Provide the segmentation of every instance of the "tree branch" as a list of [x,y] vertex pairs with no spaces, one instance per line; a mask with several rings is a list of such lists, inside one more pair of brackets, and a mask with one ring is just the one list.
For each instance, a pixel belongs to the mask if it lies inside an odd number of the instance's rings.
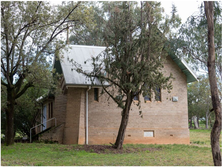
[[2,59],[1,60],[1,67],[4,73],[4,76],[6,74],[6,70]]
[[18,60],[15,66],[15,68],[14,66],[11,73],[14,75],[16,72],[20,64],[21,60],[20,60],[22,56],[22,53],[23,47],[25,43],[25,41],[28,36],[32,31],[28,32],[29,28],[28,26],[27,30],[26,30],[22,40],[22,43],[20,47],[18,47],[19,51],[19,55]]
[[1,78],[1,83],[2,85],[7,87],[8,86]]
[[16,93],[17,94],[19,92],[22,85],[23,81],[25,77],[25,74],[21,74],[20,73],[19,78],[15,85]]
[[25,93],[27,89],[34,86],[33,83],[27,83],[21,91],[17,94],[16,93],[15,99],[19,98],[19,97]]
[[105,86],[102,84],[102,86],[104,90],[109,96],[110,97],[118,104],[118,106],[122,108],[123,110],[122,103],[116,100],[109,92],[110,91],[107,91]]
[[[14,44],[13,42],[9,53],[9,56],[14,49],[16,42],[15,42],[24,29],[28,27],[28,28],[37,21],[35,17],[34,17],[38,10],[42,2],[43,1],[39,1],[39,3],[35,11],[35,13],[32,19],[32,21],[26,24],[19,30],[17,34],[14,38]],[[28,31],[27,29],[26,33]]]
[[78,2],[75,6],[68,14],[63,20],[54,30],[50,38],[51,39],[53,39],[53,36],[56,31],[60,26],[64,24],[66,20],[71,14],[78,6],[81,2]]
[[39,55],[47,48],[49,43],[56,37],[58,36],[56,35],[58,35],[66,29],[68,28],[66,27],[64,28],[55,34],[56,30],[62,25],[66,22],[66,20],[78,6],[81,2],[78,2],[75,6],[68,14],[58,26],[56,27],[55,28],[50,37],[48,41],[45,45],[39,52],[36,56],[35,61],[37,61]]

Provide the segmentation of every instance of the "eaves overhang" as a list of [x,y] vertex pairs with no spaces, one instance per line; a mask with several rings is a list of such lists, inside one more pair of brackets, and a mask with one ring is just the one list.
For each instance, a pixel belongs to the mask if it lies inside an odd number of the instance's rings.
[[172,58],[172,59],[179,67],[186,76],[187,78],[187,83],[189,83],[193,82],[198,81],[197,77],[196,75],[188,65],[185,60],[181,58],[181,59],[176,56],[176,55],[171,53],[171,54],[168,55]]

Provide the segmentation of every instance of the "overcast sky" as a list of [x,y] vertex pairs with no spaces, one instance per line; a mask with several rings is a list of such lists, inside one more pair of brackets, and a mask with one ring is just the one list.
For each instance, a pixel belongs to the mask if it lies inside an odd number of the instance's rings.
[[161,0],[162,7],[164,7],[165,11],[166,14],[170,15],[171,13],[172,8],[172,4],[174,4],[177,8],[178,13],[181,19],[182,19],[182,23],[186,22],[187,18],[195,13],[198,13],[199,9],[197,8],[202,4],[200,3],[204,1],[200,1],[196,0],[190,1],[182,1],[174,0],[176,1]]
[[[174,4],[177,8],[178,13],[182,20],[182,24],[183,23],[187,20],[187,18],[196,12],[198,12],[198,7],[202,4],[200,3],[204,1],[197,0],[187,1],[176,0],[172,1],[166,0],[160,0],[162,5],[163,8],[164,6],[165,12],[165,13],[169,15],[172,13],[170,13],[172,8],[172,4]],[[61,0],[51,0],[49,1],[53,4],[61,3]],[[139,0],[134,0],[137,1]],[[68,0],[64,0],[66,1]],[[82,0],[84,1],[86,0]],[[122,0],[118,0],[120,1]]]

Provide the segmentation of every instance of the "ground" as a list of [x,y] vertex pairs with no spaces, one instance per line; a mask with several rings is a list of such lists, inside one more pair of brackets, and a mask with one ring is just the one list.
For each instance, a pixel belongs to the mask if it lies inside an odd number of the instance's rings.
[[83,145],[85,146],[81,146],[73,147],[73,149],[78,150],[83,150],[87,152],[102,154],[117,154],[132,153],[136,153],[145,151],[150,152],[161,150],[161,148],[148,148],[150,147],[142,148],[136,147],[132,148],[134,147],[128,148],[130,147],[126,148],[125,148],[118,150],[114,148],[110,145]]
[[213,166],[213,163],[210,145],[210,130],[191,130],[190,133],[191,141],[191,145],[179,145],[175,144],[171,145],[159,145],[155,144],[151,145],[139,144],[128,144],[123,146],[123,149],[118,151],[112,148],[111,145],[97,145],[99,146],[91,145],[92,146],[67,145],[39,143],[16,143],[12,146],[6,146],[2,145],[1,150],[1,165],[4,166],[48,166]]

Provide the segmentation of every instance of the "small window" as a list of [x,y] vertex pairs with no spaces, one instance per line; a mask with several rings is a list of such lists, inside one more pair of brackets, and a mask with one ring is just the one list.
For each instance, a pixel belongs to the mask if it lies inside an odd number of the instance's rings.
[[144,133],[144,137],[154,137],[154,131],[152,130],[145,130]]
[[155,97],[156,102],[157,101],[161,101],[161,90],[158,86],[158,88],[156,88]]
[[151,101],[151,97],[148,95],[147,95],[144,97],[144,101]]
[[[144,94],[145,96],[144,96],[144,100],[146,103],[147,101],[151,101],[151,96],[148,94],[148,92],[147,92],[147,94]],[[148,86],[148,84],[143,85],[146,87],[146,89],[148,89],[149,91],[151,91],[150,86]],[[148,91],[146,90],[146,91]]]
[[99,89],[98,88],[94,88],[94,99],[95,101],[99,101]]

